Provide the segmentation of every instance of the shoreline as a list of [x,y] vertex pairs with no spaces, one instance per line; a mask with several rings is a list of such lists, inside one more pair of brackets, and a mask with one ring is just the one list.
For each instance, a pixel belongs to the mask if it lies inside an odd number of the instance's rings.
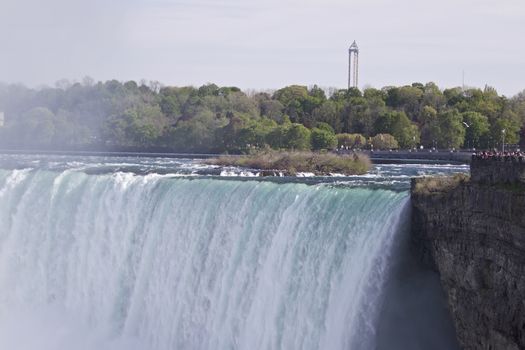
[[[46,155],[69,156],[119,157],[169,158],[178,159],[208,159],[218,157],[230,157],[234,158],[244,156],[233,154],[201,153],[157,152],[137,151],[109,151],[75,150],[30,150],[0,149],[0,154],[13,155]],[[395,152],[383,151],[363,151],[364,154],[368,155],[373,164],[469,164],[466,160],[466,152],[455,152],[459,156],[455,158],[450,157],[451,152],[417,152],[399,151]],[[469,158],[471,153],[468,153]]]

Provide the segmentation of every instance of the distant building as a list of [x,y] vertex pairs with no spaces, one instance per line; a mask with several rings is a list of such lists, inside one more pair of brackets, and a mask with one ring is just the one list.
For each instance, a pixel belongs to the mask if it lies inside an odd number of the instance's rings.
[[4,125],[5,120],[4,113],[5,112],[0,112],[0,127],[3,127]]

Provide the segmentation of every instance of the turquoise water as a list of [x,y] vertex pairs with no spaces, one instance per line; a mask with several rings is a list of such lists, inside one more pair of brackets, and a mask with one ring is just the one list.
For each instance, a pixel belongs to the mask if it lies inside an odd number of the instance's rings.
[[[191,175],[179,169],[207,168],[191,160],[179,161],[168,171],[154,172],[155,164],[119,160],[16,158],[2,159],[4,165],[0,173],[0,348],[41,349],[367,349],[377,347],[379,318],[387,296],[384,287],[392,273],[392,262],[401,249],[397,243],[406,232],[408,212],[407,172],[398,166],[387,170],[403,184],[388,182],[385,167],[360,178],[292,180],[283,182],[246,180],[239,168],[236,175]],[[362,182],[366,178],[380,182],[380,187],[369,186]],[[167,159],[161,169],[169,168]]]

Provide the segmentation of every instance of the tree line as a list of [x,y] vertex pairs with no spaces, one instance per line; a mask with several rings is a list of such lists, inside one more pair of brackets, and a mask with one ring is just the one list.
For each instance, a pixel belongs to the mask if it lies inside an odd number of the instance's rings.
[[84,148],[112,149],[121,148],[150,149],[159,148],[180,152],[246,153],[252,150],[264,148],[306,150],[343,148],[404,149],[418,147],[448,149],[457,148],[498,148],[503,141],[507,144],[525,143],[525,90],[511,98],[499,95],[494,88],[457,88],[441,89],[433,83],[414,83],[408,86],[358,89],[331,89],[327,91],[316,86],[310,87],[294,85],[270,92],[244,92],[235,87],[220,87],[214,84],[207,84],[200,87],[167,87],[155,82],[145,83],[110,81],[96,83],[91,79],[86,79],[81,83],[61,83],[54,87],[34,89],[19,85],[0,85],[0,111],[5,113],[5,123],[0,129],[0,146],[6,148]]

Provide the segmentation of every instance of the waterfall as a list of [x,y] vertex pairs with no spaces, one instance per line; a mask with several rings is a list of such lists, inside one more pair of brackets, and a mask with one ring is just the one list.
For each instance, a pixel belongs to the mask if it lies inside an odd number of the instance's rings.
[[90,174],[72,170],[53,171],[27,170],[0,170],[0,348],[35,349],[321,349],[374,348],[378,317],[383,295],[382,291],[408,199],[407,193],[382,189],[350,188],[333,185],[225,180],[206,178],[178,178],[154,174],[136,175],[130,173]]

